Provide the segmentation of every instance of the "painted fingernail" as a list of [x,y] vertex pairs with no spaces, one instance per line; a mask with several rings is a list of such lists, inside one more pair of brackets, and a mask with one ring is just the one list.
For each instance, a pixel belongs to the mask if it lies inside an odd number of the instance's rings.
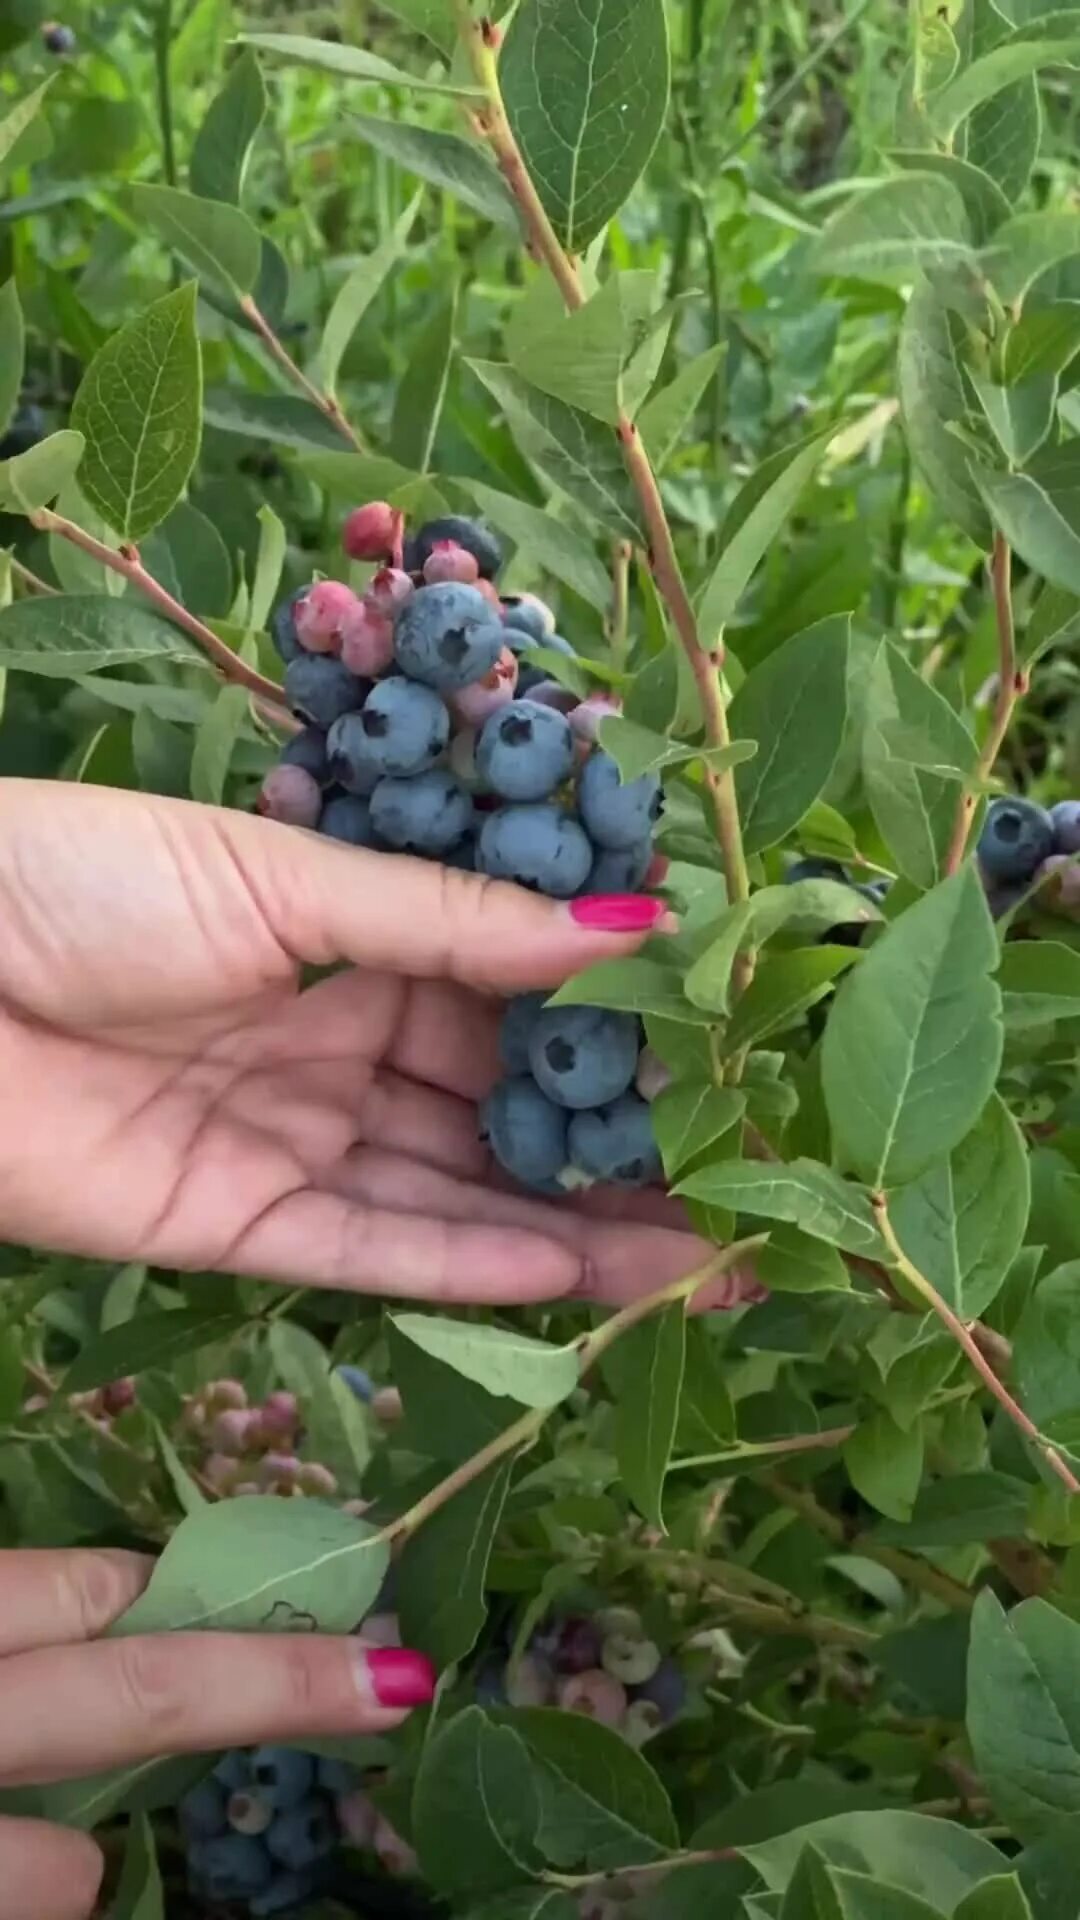
[[390,1708],[411,1708],[430,1702],[435,1692],[436,1670],[428,1657],[410,1648],[367,1648],[360,1656],[361,1690],[370,1692],[379,1706]]
[[632,933],[655,928],[668,912],[665,901],[651,896],[634,894],[589,895],[573,900],[569,908],[572,919],[579,925],[589,930],[616,933]]

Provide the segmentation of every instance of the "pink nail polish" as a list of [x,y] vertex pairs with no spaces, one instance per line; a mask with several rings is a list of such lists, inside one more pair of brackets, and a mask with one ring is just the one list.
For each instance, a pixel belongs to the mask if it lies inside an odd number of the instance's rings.
[[587,895],[570,903],[570,915],[577,924],[589,930],[614,933],[634,933],[654,928],[667,912],[666,903],[654,897],[634,894]]
[[366,1676],[378,1705],[388,1708],[407,1708],[425,1704],[434,1697],[436,1674],[433,1663],[419,1651],[402,1648],[371,1648],[364,1651],[363,1662]]

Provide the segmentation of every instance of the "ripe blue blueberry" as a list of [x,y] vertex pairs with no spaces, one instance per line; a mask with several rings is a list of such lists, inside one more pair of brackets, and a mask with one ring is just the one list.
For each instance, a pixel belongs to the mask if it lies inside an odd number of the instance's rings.
[[223,1788],[226,1795],[250,1786],[251,1782],[250,1754],[244,1750],[237,1748],[224,1753],[214,1766],[212,1776]]
[[594,1179],[631,1187],[643,1186],[660,1177],[661,1160],[652,1129],[649,1105],[633,1092],[626,1092],[619,1097],[594,1109],[575,1114],[568,1131],[568,1145],[571,1163]]
[[361,1776],[359,1770],[348,1762],[328,1757],[320,1757],[317,1761],[317,1779],[319,1788],[333,1797],[353,1792],[359,1787]]
[[842,864],[828,857],[807,856],[796,860],[789,865],[784,876],[785,881],[790,884],[808,880],[827,879],[842,883],[849,883],[849,876]]
[[304,653],[288,662],[284,680],[285,696],[291,712],[308,724],[327,731],[338,718],[361,707],[371,688],[371,683],[352,674],[340,660],[330,655]]
[[516,996],[507,1003],[501,1019],[498,1036],[500,1059],[508,1071],[514,1074],[527,1073],[529,1069],[528,1047],[532,1031],[548,997],[545,992],[537,991]]
[[476,842],[470,833],[456,845],[443,855],[443,864],[448,867],[467,872],[476,872]]
[[425,523],[405,543],[403,559],[405,571],[412,573],[421,571],[436,546],[451,542],[463,548],[477,560],[481,578],[493,579],[502,563],[501,544],[493,531],[482,522],[469,518],[457,516],[445,516]]
[[674,1719],[684,1706],[687,1694],[685,1677],[677,1661],[669,1655],[664,1657],[651,1678],[633,1689],[633,1698],[650,1701],[658,1708],[665,1723]]
[[76,45],[76,36],[73,30],[65,24],[51,23],[44,28],[42,34],[43,45],[46,51],[58,55],[65,55],[72,52]]
[[297,1908],[313,1894],[316,1888],[316,1877],[313,1873],[286,1871],[275,1876],[266,1889],[252,1898],[249,1904],[249,1912],[254,1920],[264,1920],[268,1917]]
[[479,680],[492,671],[505,643],[505,632],[484,595],[474,586],[457,583],[441,583],[418,589],[400,611],[394,630],[394,651],[399,668],[408,678],[444,693],[455,692]]
[[478,869],[492,877],[509,879],[551,897],[567,899],[577,892],[587,878],[593,859],[593,847],[579,823],[552,803],[507,805],[485,816],[478,842]]
[[384,779],[376,788],[371,799],[372,824],[377,834],[389,847],[428,856],[442,856],[470,830],[474,815],[473,799],[452,775],[442,769],[432,769],[411,779]]
[[662,810],[663,801],[658,775],[646,773],[631,781],[621,782],[617,763],[601,749],[594,749],[583,768],[578,781],[578,804],[583,824],[591,839],[600,847],[621,850],[639,845],[650,833]]
[[226,1790],[212,1774],[184,1793],[178,1805],[178,1819],[182,1834],[188,1840],[211,1838],[224,1832],[226,1828]]
[[523,1075],[501,1080],[480,1107],[480,1138],[487,1140],[500,1165],[523,1184],[533,1186],[553,1180],[566,1163],[566,1113],[546,1098],[531,1078]]
[[325,802],[319,819],[317,831],[326,836],[354,846],[371,847],[379,843],[372,825],[370,804],[366,799],[347,794],[336,795]]
[[516,653],[529,644],[544,645],[554,630],[554,616],[544,602],[532,595],[511,598],[503,601],[503,623],[507,631],[506,641]]
[[1038,804],[1023,797],[994,799],[989,806],[978,842],[978,860],[984,874],[989,881],[1012,883],[1030,881],[1041,864],[1055,849],[1055,827],[1051,815]]
[[449,715],[445,704],[430,687],[417,684],[399,674],[376,684],[364,704],[361,720],[370,758],[384,775],[396,778],[406,778],[432,767],[445,747],[449,737]]
[[1055,836],[1055,851],[1062,854],[1072,854],[1080,852],[1080,800],[1067,800],[1058,803],[1050,809],[1050,816],[1053,823]]
[[552,708],[527,699],[516,699],[488,719],[479,733],[476,749],[476,762],[480,775],[498,796],[518,803],[546,800],[569,775],[574,759],[573,735],[566,717]]
[[298,766],[311,775],[321,785],[326,786],[331,779],[327,756],[327,736],[322,730],[312,726],[307,726],[287,742],[282,749],[279,758],[279,764]]
[[603,1106],[625,1094],[633,1081],[639,1050],[639,1028],[635,1016],[607,1009],[577,1005],[546,1008],[537,1019],[529,1041],[530,1067],[540,1089],[561,1106],[577,1110]]
[[252,1780],[260,1795],[278,1812],[292,1808],[301,1802],[310,1791],[314,1782],[315,1764],[312,1756],[292,1748],[264,1746],[255,1750],[251,1757]]
[[331,1852],[337,1843],[338,1836],[331,1808],[325,1800],[312,1797],[279,1814],[267,1832],[265,1842],[270,1855],[284,1867],[297,1872],[307,1869]]
[[273,1876],[273,1863],[260,1839],[230,1831],[218,1837],[197,1841],[189,1848],[188,1863],[193,1878],[202,1892],[213,1901],[247,1900],[265,1890]]
[[497,1707],[506,1705],[506,1665],[504,1660],[491,1654],[477,1667],[474,1678],[474,1696],[478,1705]]
[[633,892],[640,888],[652,861],[654,849],[651,839],[646,839],[626,849],[598,848],[588,877],[581,890],[583,894],[601,894]]
[[[335,1369],[336,1373],[357,1399],[366,1404],[372,1400],[375,1392],[374,1383],[364,1369],[356,1365],[341,1363]],[[324,1763],[320,1761],[320,1784],[322,1784],[321,1769]],[[332,1791],[347,1791],[346,1787]]]
[[361,711],[343,715],[335,721],[326,736],[326,752],[331,782],[343,788],[348,794],[368,798],[385,772],[373,755]]

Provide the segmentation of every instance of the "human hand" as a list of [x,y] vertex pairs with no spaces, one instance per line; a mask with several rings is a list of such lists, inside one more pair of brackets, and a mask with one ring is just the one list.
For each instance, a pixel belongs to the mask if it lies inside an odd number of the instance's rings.
[[[4,1238],[95,1256],[444,1300],[528,1302],[579,1290],[608,1302],[649,1291],[698,1266],[709,1250],[685,1229],[680,1212],[660,1195],[593,1194],[584,1203],[548,1203],[507,1192],[477,1137],[474,1104],[497,1077],[495,994],[554,984],[597,959],[632,952],[646,932],[608,932],[578,922],[570,905],[415,860],[361,851],[250,816],[127,792],[13,780],[0,782],[0,1222]],[[343,962],[350,967],[299,994],[299,966]],[[749,1277],[727,1274],[706,1302],[727,1305]]]
[[[167,1754],[210,1753],[226,1747],[386,1732],[434,1694],[434,1671],[426,1657],[410,1650],[365,1647],[362,1639],[299,1635],[263,1636],[206,1632],[97,1639],[132,1604],[146,1585],[154,1562],[137,1554],[110,1550],[0,1551],[0,1788],[41,1785]],[[85,1920],[95,1906],[104,1864],[99,1848],[88,1835],[36,1820],[0,1817],[0,1906],[5,1920]]]

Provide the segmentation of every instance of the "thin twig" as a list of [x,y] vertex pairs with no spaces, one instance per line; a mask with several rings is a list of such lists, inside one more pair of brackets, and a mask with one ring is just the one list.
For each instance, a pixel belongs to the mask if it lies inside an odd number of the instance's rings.
[[997,627],[999,656],[995,702],[989,730],[977,763],[972,783],[965,786],[959,800],[950,841],[943,864],[943,874],[950,875],[957,871],[963,860],[981,789],[991,774],[1008,731],[1016,703],[1029,690],[1029,674],[1017,662],[1011,590],[1011,549],[1001,533],[995,535],[990,561],[990,571]]
[[810,1489],[793,1485],[776,1474],[768,1473],[759,1477],[759,1481],[779,1503],[789,1508],[836,1546],[870,1559],[889,1570],[901,1581],[935,1598],[956,1611],[969,1611],[974,1603],[974,1596],[969,1589],[927,1561],[876,1543],[869,1537],[848,1528],[842,1519],[821,1504]]
[[10,561],[12,575],[32,592],[42,595],[57,595],[61,590],[51,586],[13,556]]
[[362,440],[346,418],[336,398],[320,389],[303,373],[268,320],[250,295],[245,295],[240,302],[241,310],[254,328],[272,356],[286,373],[291,381],[357,452],[364,453],[366,449]]
[[621,668],[625,663],[628,641],[629,611],[629,572],[633,549],[630,542],[619,538],[613,543],[612,558],[612,601],[610,623],[610,644],[614,665]]
[[166,617],[192,637],[226,680],[245,687],[279,709],[285,709],[282,687],[250,667],[205,624],[180,604],[142,565],[135,546],[126,545],[116,550],[93,537],[76,524],[46,508],[37,508],[26,516],[38,530],[59,535],[126,579],[157,607]]

